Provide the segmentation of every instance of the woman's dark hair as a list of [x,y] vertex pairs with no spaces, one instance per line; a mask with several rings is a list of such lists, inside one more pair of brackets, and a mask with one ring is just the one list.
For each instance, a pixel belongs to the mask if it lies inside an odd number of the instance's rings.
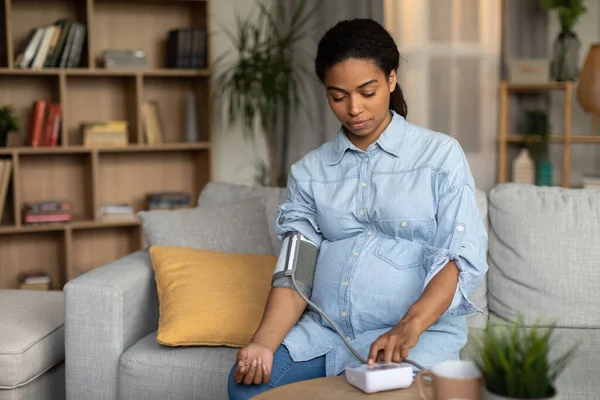
[[[335,65],[350,58],[369,60],[379,66],[388,78],[393,69],[397,72],[400,56],[397,46],[389,33],[378,23],[371,19],[354,19],[340,21],[326,32],[319,42],[315,64],[315,71],[318,78],[323,83],[326,70]],[[405,118],[407,114],[407,106],[401,89],[398,83],[391,94],[389,108]]]

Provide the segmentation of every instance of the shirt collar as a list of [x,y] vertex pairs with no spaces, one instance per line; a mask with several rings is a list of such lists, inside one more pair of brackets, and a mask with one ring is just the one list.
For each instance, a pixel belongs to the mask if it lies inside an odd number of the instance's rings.
[[[400,153],[400,147],[405,135],[406,125],[407,121],[401,116],[391,109],[392,117],[391,121],[375,143],[386,152],[394,156],[398,157]],[[351,143],[342,127],[341,126],[335,138],[332,155],[330,162],[331,165],[339,163],[348,149],[360,151],[358,148]]]

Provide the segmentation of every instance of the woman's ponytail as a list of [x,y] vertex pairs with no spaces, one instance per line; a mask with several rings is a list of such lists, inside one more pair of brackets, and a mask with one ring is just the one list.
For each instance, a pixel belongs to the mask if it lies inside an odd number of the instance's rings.
[[389,108],[397,113],[406,119],[407,113],[407,105],[403,95],[403,93],[398,83],[397,82],[395,89],[390,95],[390,101]]

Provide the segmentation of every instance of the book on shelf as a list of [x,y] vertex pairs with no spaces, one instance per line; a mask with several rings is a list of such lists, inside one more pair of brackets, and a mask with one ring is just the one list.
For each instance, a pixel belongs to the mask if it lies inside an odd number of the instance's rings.
[[100,57],[100,64],[106,69],[127,69],[131,68],[135,69],[148,67],[146,52],[143,50],[123,50],[115,49],[113,50],[107,50],[103,51]]
[[154,100],[145,100],[142,105],[142,119],[145,144],[154,145],[163,144],[165,141],[165,136],[164,127],[159,109],[158,102]]
[[586,175],[584,176],[583,177],[583,188],[588,189],[600,189],[600,176],[594,176]]
[[109,120],[111,121],[97,122],[87,122],[82,124],[83,145],[90,148],[107,147],[120,147],[128,145],[129,130],[127,121],[117,120]]
[[78,67],[85,54],[87,48],[86,41],[87,29],[85,24],[66,18],[62,18],[57,20],[51,25],[37,27],[31,30],[26,39],[20,46],[17,52],[14,62],[15,67],[20,68],[42,69],[43,68],[69,68]]
[[26,290],[50,290],[51,288],[52,281],[49,275],[43,272],[27,272],[19,275],[19,288]]
[[27,225],[36,224],[70,222],[72,219],[71,203],[67,201],[58,200],[56,201],[45,201],[30,203],[25,203],[23,207],[23,223]]
[[4,208],[6,204],[6,200],[8,196],[8,190],[12,169],[12,159],[0,159],[0,224],[2,217]]
[[100,206],[99,211],[99,217],[101,221],[105,222],[109,222],[113,221],[115,222],[130,221],[137,221],[138,219],[131,205],[123,203],[108,203]]
[[189,208],[191,207],[191,195],[186,192],[158,192],[154,193],[148,193],[146,197],[146,201],[148,210],[168,209]]
[[62,113],[62,108],[61,104],[44,99],[38,99],[33,102],[30,117],[30,125],[27,144],[32,147],[56,147],[59,142]]
[[171,29],[167,34],[166,47],[166,62],[167,68],[192,69],[199,69],[206,68],[206,31],[202,29],[190,28]]

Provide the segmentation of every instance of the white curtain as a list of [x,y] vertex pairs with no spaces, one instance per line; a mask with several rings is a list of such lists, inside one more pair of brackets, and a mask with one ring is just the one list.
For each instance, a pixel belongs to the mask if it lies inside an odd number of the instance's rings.
[[465,151],[478,188],[487,191],[496,183],[496,143],[498,120],[498,88],[500,79],[501,47],[501,0],[384,0],[384,18],[386,27],[393,35],[398,45],[402,58],[398,77],[408,105],[408,120],[415,124],[451,135],[458,140]]

